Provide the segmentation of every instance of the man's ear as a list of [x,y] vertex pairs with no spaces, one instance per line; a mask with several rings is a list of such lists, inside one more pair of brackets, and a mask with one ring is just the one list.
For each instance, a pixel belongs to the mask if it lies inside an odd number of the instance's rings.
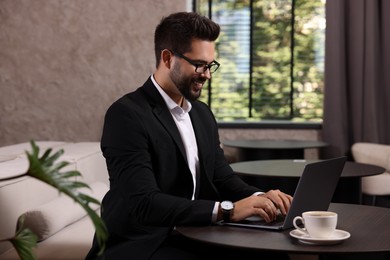
[[172,52],[166,49],[164,49],[161,53],[161,61],[166,68],[170,69],[171,65],[172,57],[173,57]]

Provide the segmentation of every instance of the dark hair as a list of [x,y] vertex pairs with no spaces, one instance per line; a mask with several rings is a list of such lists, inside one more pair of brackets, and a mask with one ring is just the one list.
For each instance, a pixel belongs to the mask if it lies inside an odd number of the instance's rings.
[[156,28],[154,38],[156,61],[156,68],[160,62],[161,50],[168,49],[180,53],[185,53],[191,51],[191,43],[194,38],[209,41],[214,41],[218,38],[220,31],[220,26],[207,17],[199,15],[198,13],[192,12],[178,12],[163,18],[160,23]]

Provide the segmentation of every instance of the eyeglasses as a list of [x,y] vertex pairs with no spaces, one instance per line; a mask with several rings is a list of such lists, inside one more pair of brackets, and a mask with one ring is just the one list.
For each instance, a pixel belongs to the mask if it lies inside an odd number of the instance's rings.
[[215,60],[208,64],[200,63],[189,58],[179,53],[172,51],[171,52],[176,56],[182,58],[195,67],[195,72],[198,73],[204,73],[208,70],[211,72],[209,73],[213,73],[219,68],[220,64],[216,61]]

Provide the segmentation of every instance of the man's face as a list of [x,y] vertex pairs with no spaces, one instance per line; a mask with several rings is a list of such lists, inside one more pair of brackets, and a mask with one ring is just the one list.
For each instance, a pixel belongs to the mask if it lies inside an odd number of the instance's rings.
[[212,42],[201,40],[193,40],[191,52],[183,53],[181,54],[191,61],[190,62],[183,58],[176,55],[175,57],[177,60],[173,65],[170,74],[171,79],[178,89],[183,96],[187,99],[192,101],[196,100],[200,97],[203,86],[206,81],[211,78],[210,70],[203,71],[201,65],[198,69],[201,73],[195,71],[196,67],[191,62],[197,64],[206,65],[214,61],[215,49],[214,42]]

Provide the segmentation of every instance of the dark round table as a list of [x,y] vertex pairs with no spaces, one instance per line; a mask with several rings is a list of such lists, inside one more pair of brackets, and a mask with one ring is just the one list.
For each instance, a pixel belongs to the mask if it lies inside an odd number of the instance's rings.
[[[306,160],[302,159],[290,160],[262,160],[238,162],[230,164],[233,170],[249,183],[265,190],[274,189],[279,189],[289,194],[293,195],[297,184],[302,173],[305,165],[320,160]],[[376,175],[384,172],[385,168],[374,165],[347,161],[343,170],[332,201],[335,202],[361,204],[361,177]]]
[[377,259],[372,256],[382,255],[386,260],[390,255],[390,209],[386,208],[362,205],[335,203],[331,203],[329,210],[334,211],[338,213],[338,222],[337,229],[348,231],[352,236],[338,244],[332,245],[309,245],[301,243],[297,239],[290,236],[291,229],[283,231],[275,231],[237,227],[232,227],[215,225],[200,227],[177,227],[178,232],[189,238],[218,246],[238,247],[252,250],[284,252],[290,254],[299,254],[318,255],[326,259],[326,255],[335,255],[344,256],[348,255],[365,257],[357,259]]
[[254,139],[243,140],[236,140],[222,141],[222,145],[229,147],[237,148],[238,152],[239,161],[257,160],[278,159],[304,159],[304,149],[325,147],[329,144],[321,141],[311,140],[286,140]]

